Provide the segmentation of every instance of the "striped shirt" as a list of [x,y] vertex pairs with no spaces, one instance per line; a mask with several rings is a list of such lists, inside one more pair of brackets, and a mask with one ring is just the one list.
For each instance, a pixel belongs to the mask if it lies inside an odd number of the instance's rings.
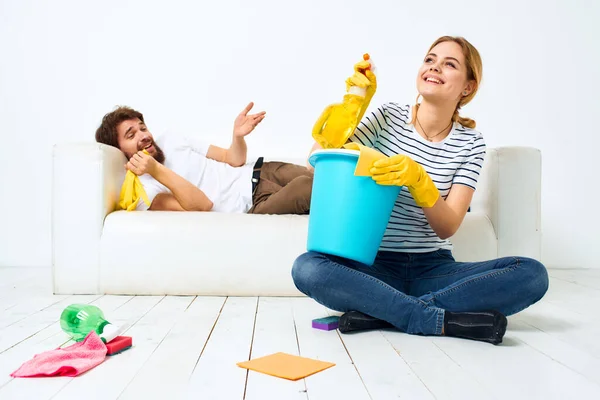
[[[411,123],[412,117],[412,106],[393,103],[386,103],[362,120],[350,140],[376,149],[387,156],[398,154],[405,154],[417,162],[426,170],[438,189],[442,198],[446,198],[453,184],[465,185],[475,190],[479,175],[484,159],[486,148],[482,134],[473,129],[467,128],[455,122],[448,136],[440,142],[434,143],[426,141],[415,129]],[[397,199],[380,247],[381,251],[387,251],[420,253],[434,251],[440,249],[452,249],[451,241],[440,239],[430,226],[421,207],[417,206],[408,189],[403,187]]]

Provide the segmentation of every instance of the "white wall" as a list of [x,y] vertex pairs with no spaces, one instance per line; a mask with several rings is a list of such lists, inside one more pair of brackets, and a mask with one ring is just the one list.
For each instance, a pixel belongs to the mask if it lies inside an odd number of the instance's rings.
[[[217,144],[228,145],[233,118],[251,100],[269,115],[249,140],[251,152],[302,157],[311,145],[310,129],[324,106],[342,98],[345,79],[363,52],[370,52],[379,70],[379,89],[372,105],[388,101],[412,102],[415,97],[415,74],[429,44],[441,34],[463,35],[479,48],[484,60],[484,81],[479,96],[463,112],[476,120],[489,146],[522,145],[539,147],[543,153],[543,260],[548,266],[597,267],[600,258],[596,196],[597,186],[592,174],[599,132],[600,1],[427,1],[341,1],[315,0],[295,2],[268,0],[172,1],[118,0],[89,2],[69,1],[0,0],[0,265],[49,265],[51,260],[50,215],[51,155],[53,144],[68,141],[91,141],[101,117],[119,103],[141,110],[155,135],[167,129],[202,136]],[[84,192],[75,201],[86,201]]]

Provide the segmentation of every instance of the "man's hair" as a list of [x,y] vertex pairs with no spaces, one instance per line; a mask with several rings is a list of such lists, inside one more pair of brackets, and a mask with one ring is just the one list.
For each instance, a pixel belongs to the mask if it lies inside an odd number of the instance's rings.
[[143,114],[127,106],[120,106],[113,111],[105,115],[102,120],[101,124],[96,131],[95,138],[97,142],[119,148],[118,139],[117,127],[121,122],[138,118],[143,122],[144,122]]

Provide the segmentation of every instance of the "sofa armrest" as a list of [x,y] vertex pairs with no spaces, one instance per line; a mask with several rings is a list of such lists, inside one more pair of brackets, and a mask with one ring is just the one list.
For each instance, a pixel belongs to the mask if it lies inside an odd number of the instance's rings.
[[105,216],[114,210],[117,203],[125,173],[124,166],[126,159],[122,152],[113,147],[95,143],[54,145],[53,154],[52,210],[52,250],[53,290],[55,294],[83,294],[98,293],[98,282],[100,247],[100,241]]
[[484,211],[489,217],[495,229],[498,241],[498,257],[509,256],[523,256],[541,260],[541,154],[540,150],[529,147],[500,147],[488,149],[486,160],[480,176],[480,184],[475,194],[472,204],[472,211]]

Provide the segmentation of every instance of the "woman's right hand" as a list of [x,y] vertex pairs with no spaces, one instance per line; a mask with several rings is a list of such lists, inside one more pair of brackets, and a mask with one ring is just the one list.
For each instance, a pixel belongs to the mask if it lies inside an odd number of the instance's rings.
[[356,86],[367,89],[367,96],[369,99],[373,97],[377,87],[377,82],[376,77],[371,68],[371,62],[363,60],[354,65],[354,74],[348,78],[347,77],[346,84],[347,90],[352,86]]
[[362,60],[354,65],[355,73],[346,80],[346,88],[348,92],[351,86],[356,86],[367,89],[365,99],[358,116],[358,121],[361,121],[377,89],[377,83],[376,76],[373,70],[371,62],[366,60]]

